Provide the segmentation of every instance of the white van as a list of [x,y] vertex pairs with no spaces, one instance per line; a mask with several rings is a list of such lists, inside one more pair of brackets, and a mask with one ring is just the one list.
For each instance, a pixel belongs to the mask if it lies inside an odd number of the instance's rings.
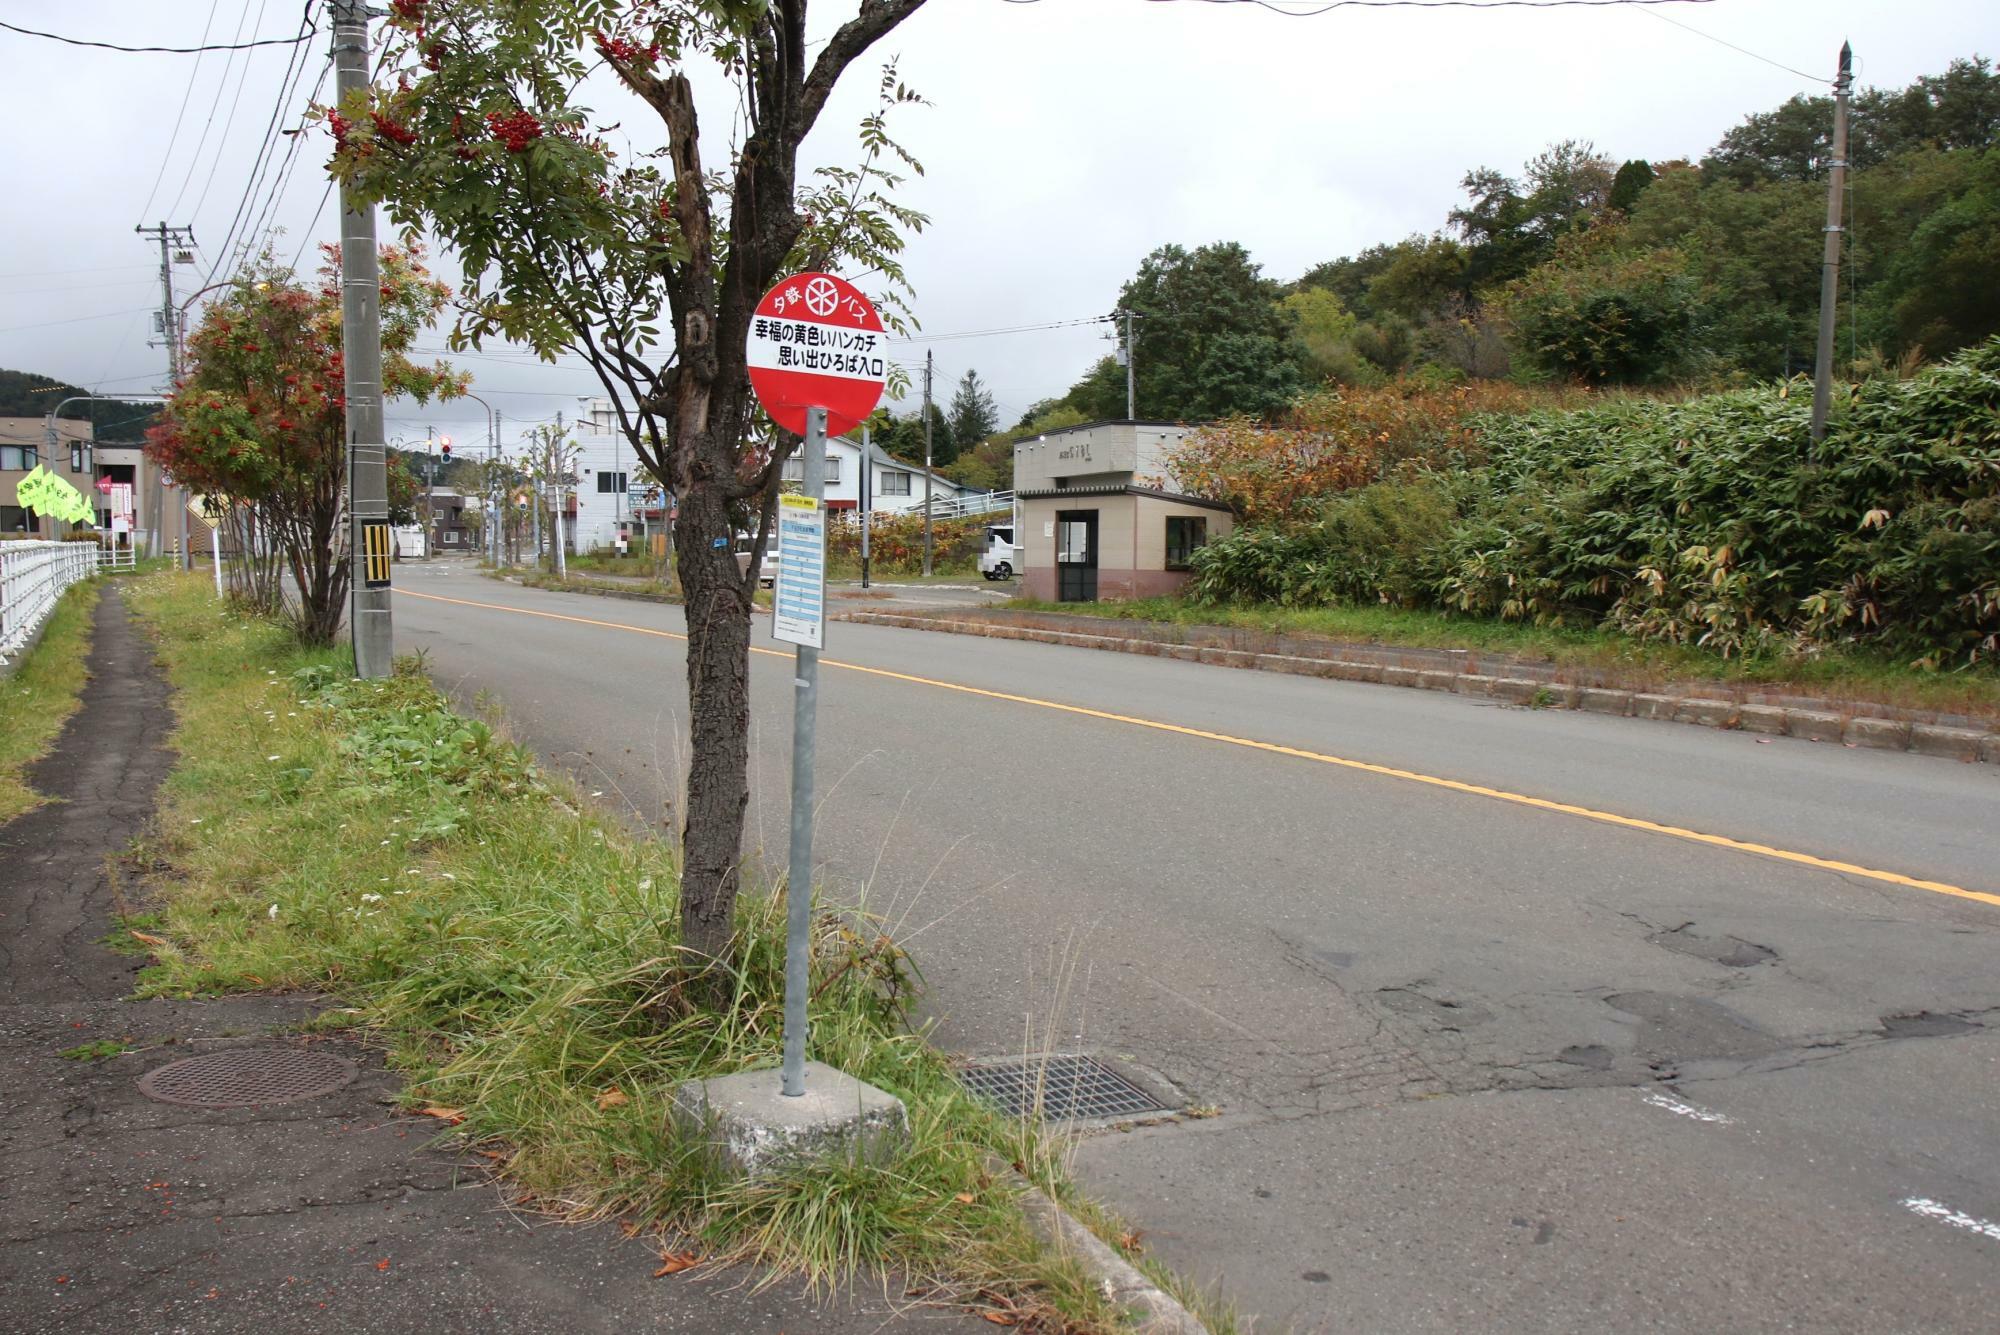
[[1015,526],[1010,523],[985,525],[985,543],[978,559],[978,569],[990,581],[1003,581],[1011,578],[1022,569],[1022,547],[1015,542]]

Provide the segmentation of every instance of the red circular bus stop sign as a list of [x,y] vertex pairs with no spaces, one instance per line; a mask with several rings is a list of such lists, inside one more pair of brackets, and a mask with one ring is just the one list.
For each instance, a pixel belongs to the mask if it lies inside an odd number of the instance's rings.
[[767,292],[754,311],[747,347],[749,377],[762,405],[778,425],[801,436],[806,433],[806,409],[819,406],[827,411],[827,435],[836,437],[858,425],[877,405],[887,379],[886,339],[881,319],[871,302],[849,282],[827,273],[802,273],[780,283]]

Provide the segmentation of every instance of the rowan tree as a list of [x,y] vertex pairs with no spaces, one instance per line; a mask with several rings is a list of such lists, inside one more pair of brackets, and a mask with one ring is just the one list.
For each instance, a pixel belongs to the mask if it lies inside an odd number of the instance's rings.
[[[755,303],[784,274],[842,266],[870,274],[897,327],[902,235],[924,219],[891,197],[904,171],[920,169],[888,136],[888,110],[916,98],[887,67],[857,135],[857,164],[800,172],[798,154],[848,67],[921,6],[923,0],[862,0],[852,17],[807,39],[807,0],[395,0],[378,84],[328,117],[337,143],[334,173],[386,205],[396,223],[436,234],[464,263],[465,299],[454,342],[474,346],[495,336],[526,343],[546,357],[575,351],[594,369],[639,460],[679,498],[673,544],[686,603],[690,757],[682,836],[681,943],[714,984],[731,949],[747,788],[748,648],[754,577],[738,569],[732,537],[755,532],[751,571],[758,569],[792,441],[760,421],[746,375],[746,340]],[[697,87],[728,136],[702,134]]]
[[[336,248],[329,247],[319,283],[309,287],[267,256],[207,306],[187,345],[183,376],[165,405],[161,424],[148,432],[148,453],[188,488],[253,508],[260,539],[274,544],[291,576],[289,590],[279,580],[259,584],[272,596],[286,599],[299,636],[308,645],[331,645],[339,629],[348,591],[349,559],[339,534],[346,473],[344,374]],[[419,364],[407,356],[415,338],[445,307],[451,291],[427,273],[418,250],[383,247],[380,258],[384,394],[424,401],[463,394],[470,378],[443,363]]]

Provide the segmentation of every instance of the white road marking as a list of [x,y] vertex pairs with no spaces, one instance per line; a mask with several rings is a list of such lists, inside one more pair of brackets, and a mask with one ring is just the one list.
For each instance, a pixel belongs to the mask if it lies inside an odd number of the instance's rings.
[[1656,1092],[1647,1094],[1643,1101],[1647,1104],[1665,1109],[1676,1114],[1707,1123],[1723,1125],[1733,1124],[1734,1119],[1724,1114],[1690,1104],[1663,1093]]
[[1901,1202],[1904,1207],[1919,1215],[1983,1236],[2000,1243],[2000,1225],[1969,1215],[1929,1198],[1913,1197]]

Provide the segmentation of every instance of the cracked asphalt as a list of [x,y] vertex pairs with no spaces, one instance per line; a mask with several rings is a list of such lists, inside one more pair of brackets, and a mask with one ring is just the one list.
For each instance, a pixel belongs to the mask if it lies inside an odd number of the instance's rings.
[[[1988,1328],[2000,1297],[2000,907],[1962,898],[1130,722],[1113,714],[1412,771],[1992,893],[2000,891],[2000,771],[1920,757],[1050,646],[837,623],[821,672],[819,855],[830,892],[863,901],[899,930],[926,974],[939,1041],[969,1055],[1088,1050],[1130,1062],[1168,1081],[1203,1117],[1086,1136],[1075,1154],[1084,1182],[1142,1231],[1147,1247],[1274,1331],[1963,1330]],[[684,706],[679,610],[508,587],[442,563],[399,572],[398,635],[462,701],[496,710],[516,734],[641,827],[671,826]],[[783,860],[792,672],[783,657],[753,656],[753,794],[747,852]]]
[[[174,1059],[257,1046],[306,1044],[291,1031],[324,1003],[313,997],[246,997],[207,1001],[127,1001],[138,961],[98,944],[112,928],[113,860],[151,817],[156,787],[170,766],[168,692],[113,583],[99,603],[83,705],[29,781],[59,799],[0,827],[0,1329],[14,1335],[48,1332],[621,1332],[659,1330],[705,1334],[989,1328],[967,1316],[916,1308],[880,1278],[829,1297],[783,1282],[752,1293],[756,1275],[734,1270],[654,1279],[655,1250],[608,1224],[580,1228],[517,1210],[474,1159],[435,1144],[437,1122],[397,1114],[397,1079],[370,1048],[321,1038],[311,1045],[346,1055],[361,1071],[354,1083],[323,1098],[220,1111],[154,1102],[136,1089],[137,1077]],[[107,1040],[130,1050],[100,1061],[65,1059],[64,1051]]]

